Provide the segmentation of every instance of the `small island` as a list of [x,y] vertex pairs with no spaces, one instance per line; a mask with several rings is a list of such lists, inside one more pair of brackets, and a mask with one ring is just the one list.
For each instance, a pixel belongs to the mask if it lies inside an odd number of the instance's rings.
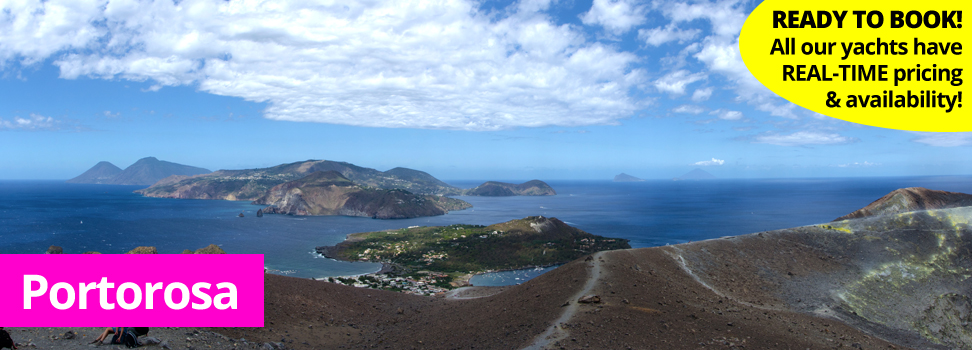
[[520,184],[516,184],[493,181],[486,182],[474,188],[462,191],[462,194],[469,196],[489,196],[493,197],[514,196],[549,196],[556,195],[556,191],[543,181],[537,180],[533,180]]
[[[487,272],[559,265],[599,251],[631,248],[627,240],[598,236],[570,226],[558,219],[535,216],[488,226],[472,225],[461,225],[426,227],[411,227],[403,229],[351,234],[345,241],[333,246],[316,247],[317,252],[329,258],[350,261],[367,261],[384,263],[383,278],[367,276],[365,286],[378,289],[403,290],[394,282],[403,278],[421,279],[442,289],[449,289],[465,285],[471,275]],[[338,279],[342,282],[351,284],[350,279]],[[360,277],[353,283],[361,283]]]
[[624,173],[623,173],[616,175],[613,180],[613,182],[642,182],[646,180]]

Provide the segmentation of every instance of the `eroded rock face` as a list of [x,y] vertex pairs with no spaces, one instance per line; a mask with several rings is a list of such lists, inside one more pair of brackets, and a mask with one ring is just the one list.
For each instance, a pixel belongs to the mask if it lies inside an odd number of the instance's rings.
[[269,205],[261,211],[267,214],[309,215],[336,215],[369,217],[381,219],[394,219],[441,215],[453,210],[459,210],[471,207],[467,202],[442,196],[426,195],[416,195],[404,190],[388,190],[365,187],[354,183],[335,171],[313,173],[301,179],[274,186],[262,197],[253,203]]
[[874,216],[893,214],[921,210],[941,209],[972,206],[972,195],[961,193],[935,190],[919,187],[911,187],[893,191],[863,208],[836,219],[836,221]]
[[915,322],[915,327],[927,338],[952,348],[968,348],[972,342],[972,303],[969,296],[955,293],[946,293],[937,297],[929,308],[924,311],[923,317]]
[[[702,242],[672,247],[678,260],[702,282],[728,296],[756,305],[791,309],[835,318],[903,345],[919,348],[931,348],[934,343],[953,348],[972,348],[972,338],[968,326],[968,301],[972,294],[972,227],[972,207],[946,209],[908,212],[895,215],[874,216]],[[739,276],[757,276],[744,283]]]
[[46,252],[46,254],[62,254],[63,252],[63,248],[59,246],[57,246],[51,245]]
[[152,246],[140,246],[133,249],[126,253],[127,254],[158,254],[156,247]]
[[198,254],[226,254],[226,252],[218,246],[214,244],[210,244],[209,246],[202,248],[198,249],[193,253]]

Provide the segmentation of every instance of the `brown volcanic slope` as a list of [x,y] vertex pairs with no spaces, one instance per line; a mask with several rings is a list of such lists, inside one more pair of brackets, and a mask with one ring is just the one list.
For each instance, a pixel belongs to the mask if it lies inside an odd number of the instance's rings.
[[453,210],[460,210],[472,207],[467,202],[449,197],[429,195],[418,195],[402,190],[378,189],[357,185],[337,171],[316,171],[302,178],[272,187],[265,195],[253,202],[253,204],[269,205],[262,212],[295,215],[332,215],[361,216],[385,219],[394,219],[441,215]]
[[[602,252],[570,263],[519,286],[509,287],[495,295],[472,299],[421,297],[272,275],[266,275],[266,327],[258,329],[218,329],[222,334],[254,341],[282,341],[296,349],[340,348],[437,349],[470,348],[549,348],[646,349],[749,348],[815,349],[846,348],[880,349],[897,348],[939,349],[972,347],[970,296],[972,267],[969,221],[972,217],[972,208],[954,208],[851,220],[671,246]],[[598,294],[601,303],[578,304],[579,297]]]
[[920,210],[953,208],[957,207],[972,206],[972,195],[961,193],[935,190],[919,187],[910,187],[893,191],[863,208],[834,220],[835,221],[873,216],[899,213]]

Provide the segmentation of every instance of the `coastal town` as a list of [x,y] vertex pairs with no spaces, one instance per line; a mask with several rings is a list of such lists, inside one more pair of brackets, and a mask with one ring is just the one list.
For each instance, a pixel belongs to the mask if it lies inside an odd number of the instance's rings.
[[449,283],[452,279],[449,275],[445,274],[426,271],[419,271],[418,273],[410,276],[393,276],[382,273],[376,273],[357,276],[335,277],[328,277],[327,280],[333,283],[339,283],[356,287],[394,291],[410,294],[428,296],[440,296],[454,288],[460,286],[465,283]]

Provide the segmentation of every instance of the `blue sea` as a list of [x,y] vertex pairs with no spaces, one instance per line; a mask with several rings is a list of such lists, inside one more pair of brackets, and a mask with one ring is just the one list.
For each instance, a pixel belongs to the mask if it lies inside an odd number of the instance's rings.
[[[268,215],[258,218],[254,212],[262,207],[243,202],[146,198],[133,193],[139,186],[65,184],[60,181],[0,181],[0,254],[44,253],[51,244],[63,247],[65,253],[96,251],[103,253],[124,253],[138,246],[155,246],[160,253],[178,253],[216,243],[229,253],[263,254],[266,266],[273,272],[298,277],[320,277],[362,274],[377,271],[378,264],[341,262],[321,257],[313,252],[316,246],[337,244],[350,233],[418,226],[465,224],[487,225],[535,215],[554,217],[593,234],[629,239],[632,247],[652,247],[826,222],[865,206],[896,188],[920,186],[932,189],[972,193],[972,177],[966,176],[930,177],[821,178],[799,179],[752,179],[693,181],[658,180],[633,183],[616,183],[608,181],[548,181],[559,195],[540,197],[458,197],[471,203],[473,208],[441,216],[399,220],[381,220],[353,217],[303,217]],[[473,187],[483,181],[449,181],[454,185],[464,188]],[[515,272],[500,277],[517,283]]]

